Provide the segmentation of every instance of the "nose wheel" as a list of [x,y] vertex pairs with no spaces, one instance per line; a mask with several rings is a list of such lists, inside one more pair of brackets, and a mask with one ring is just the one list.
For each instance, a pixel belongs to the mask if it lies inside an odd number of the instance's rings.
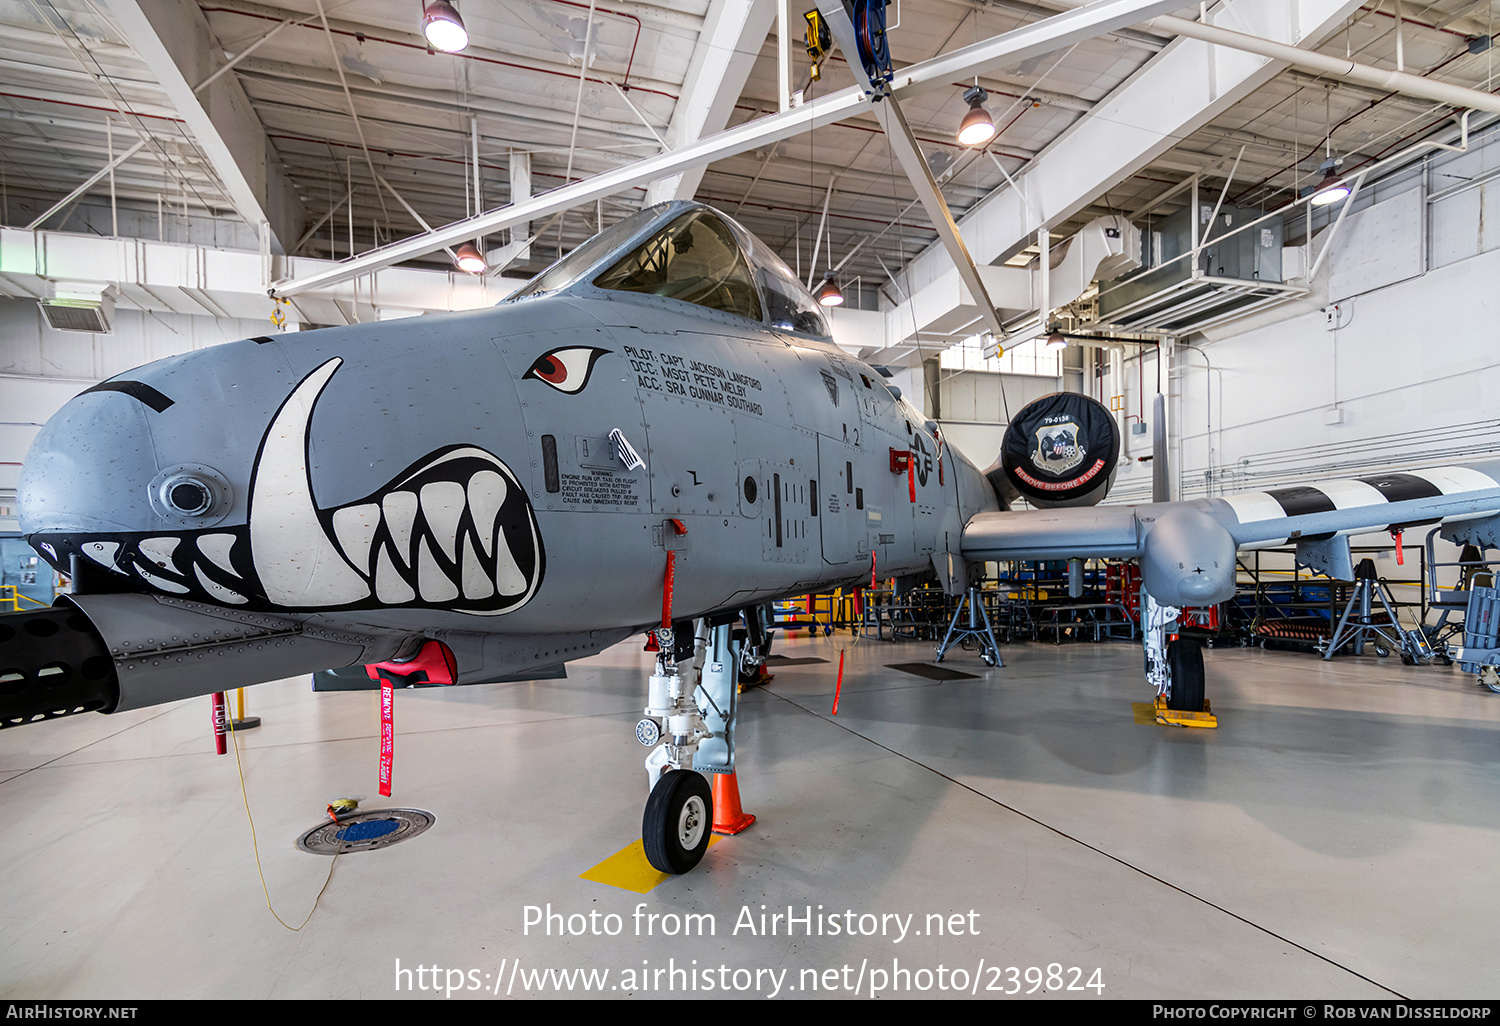
[[651,792],[643,815],[642,835],[644,850],[648,861],[659,871],[674,874],[686,873],[697,866],[708,846],[713,822],[712,793],[707,780],[700,774],[690,770],[674,769],[663,773]]

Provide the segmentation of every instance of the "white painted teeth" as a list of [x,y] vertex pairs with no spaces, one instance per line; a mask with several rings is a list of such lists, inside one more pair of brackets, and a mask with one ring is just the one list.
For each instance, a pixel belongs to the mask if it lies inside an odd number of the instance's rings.
[[[333,533],[342,552],[359,573],[373,577],[375,596],[382,605],[406,604],[420,596],[422,602],[443,605],[460,598],[477,602],[499,595],[509,597],[524,594],[530,585],[504,539],[498,516],[512,485],[496,470],[480,469],[466,481],[439,480],[391,491],[376,501],[338,509],[332,516]],[[464,449],[427,464],[399,483],[403,485],[445,463],[460,458],[491,457],[483,451]],[[382,522],[388,539],[377,540]],[[492,558],[495,564],[492,574],[486,566]]]
[[419,545],[418,563],[417,565],[419,585],[423,601],[436,602],[446,602],[458,596],[459,590],[435,562],[424,536]]
[[164,568],[172,566],[173,561],[172,556],[174,551],[179,543],[180,539],[175,537],[158,537],[141,541],[138,546],[140,552],[157,565]]
[[462,550],[461,569],[464,597],[471,600],[480,600],[489,598],[495,591],[493,584],[485,573],[476,553],[466,538],[460,545]]
[[118,571],[116,560],[119,547],[119,542],[91,542],[83,545],[83,551],[85,555],[109,569]]
[[200,536],[196,539],[198,550],[218,568],[234,576],[239,577],[233,569],[230,556],[236,539],[236,535],[225,533],[216,533]]
[[381,519],[381,507],[372,502],[338,509],[333,516],[333,526],[336,538],[345,555],[359,572],[367,576],[370,572],[370,551],[374,536]]
[[147,571],[137,562],[133,567],[141,577],[153,586],[161,590],[176,594],[186,594],[190,591],[189,587],[177,583],[158,576]]
[[220,601],[236,605],[248,602],[246,597],[220,585],[206,576],[200,566],[195,565],[194,569],[198,580],[204,589]]
[[420,492],[421,508],[434,536],[448,561],[455,561],[457,534],[460,518],[465,505],[465,488],[455,481],[440,481],[425,485]]
[[498,473],[486,470],[472,475],[468,487],[468,498],[477,534],[488,557],[490,540],[493,536],[495,519],[504,501],[507,491],[505,479]]
[[[491,467],[504,467],[482,450],[463,448],[431,461],[379,498],[333,510],[329,532],[321,547],[357,577],[348,594],[364,589],[382,606],[400,606],[416,602],[443,607],[523,597],[534,584],[522,570],[510,545],[540,547],[533,522],[529,538],[511,538],[499,515],[515,483],[496,469],[480,468],[465,480],[439,479],[417,486],[412,479],[430,475],[445,464],[484,458]],[[254,540],[242,528],[239,532],[221,531],[189,537],[163,535],[125,544],[115,541],[92,541],[81,545],[83,555],[119,573],[135,573],[157,590],[176,595],[194,594],[225,605],[245,605],[252,590],[242,579],[231,558],[237,544],[249,544],[254,557]],[[505,610],[464,610],[488,616]]]
[[404,564],[411,564],[410,553],[412,530],[415,517],[418,507],[418,499],[415,494],[405,491],[398,491],[386,495],[382,503],[385,519],[398,555]]
[[375,586],[376,596],[383,605],[399,605],[410,601],[416,596],[411,587],[396,569],[389,556],[389,551],[385,546],[379,550],[375,576]]

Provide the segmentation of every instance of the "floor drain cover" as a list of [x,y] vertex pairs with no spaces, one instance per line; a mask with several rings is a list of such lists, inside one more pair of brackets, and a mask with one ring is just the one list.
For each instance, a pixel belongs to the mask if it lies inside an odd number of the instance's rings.
[[305,832],[297,841],[297,847],[304,852],[328,856],[380,849],[407,840],[427,830],[435,820],[434,814],[422,810],[394,808],[370,810],[340,817],[337,823],[326,821]]

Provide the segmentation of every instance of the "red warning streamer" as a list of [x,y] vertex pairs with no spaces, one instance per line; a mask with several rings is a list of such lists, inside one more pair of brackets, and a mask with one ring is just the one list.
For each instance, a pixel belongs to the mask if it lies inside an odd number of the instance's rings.
[[1404,565],[1402,546],[1403,530],[1391,530],[1391,534],[1394,540],[1396,548],[1396,560],[1398,565]]
[[876,566],[877,561],[875,552],[872,548],[871,555],[871,588],[877,587]]
[[916,503],[916,485],[914,464],[909,462],[907,467],[909,483],[909,496],[912,503]]
[[212,717],[216,748],[216,754],[225,755],[227,750],[226,745],[226,730],[227,724],[226,701],[224,692],[215,692],[212,696]]
[[393,722],[393,684],[388,678],[382,677],[381,682],[381,746],[379,780],[379,793],[387,798],[392,794],[393,746],[394,731]]
[[668,550],[666,557],[666,564],[663,595],[662,618],[661,626],[663,630],[671,629],[672,625],[671,609],[675,577],[675,551]]
[[837,680],[835,697],[830,715],[837,715],[841,693],[842,679],[843,673],[845,652],[841,648]]

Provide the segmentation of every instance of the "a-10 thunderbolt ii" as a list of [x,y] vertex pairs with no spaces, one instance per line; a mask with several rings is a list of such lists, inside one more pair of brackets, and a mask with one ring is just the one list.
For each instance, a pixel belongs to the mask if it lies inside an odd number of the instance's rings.
[[[0,618],[0,718],[5,727],[82,711],[117,712],[332,667],[383,664],[383,675],[468,685],[556,666],[656,628],[663,642],[638,738],[663,742],[646,762],[655,782],[642,828],[648,857],[667,872],[691,869],[707,846],[712,797],[701,773],[731,766],[733,676],[724,688],[730,620],[773,599],[934,571],[958,595],[983,560],[1115,557],[1140,561],[1147,679],[1174,709],[1201,709],[1204,671],[1196,642],[1167,639],[1178,608],[1218,603],[1234,594],[1236,548],[1296,543],[1302,561],[1350,579],[1348,533],[1447,521],[1450,538],[1494,545],[1500,507],[1500,464],[1436,469],[1193,501],[1102,507],[1120,445],[1107,410],[1077,395],[1038,400],[1011,423],[1001,460],[982,472],[871,367],[834,346],[819,306],[779,259],[726,215],[683,201],[646,209],[593,237],[494,309],[249,339],[152,363],[93,387],[68,402],[40,432],[24,464],[19,500],[22,529],[41,556],[75,585],[53,608]],[[1022,495],[1035,509],[1008,509]]]

